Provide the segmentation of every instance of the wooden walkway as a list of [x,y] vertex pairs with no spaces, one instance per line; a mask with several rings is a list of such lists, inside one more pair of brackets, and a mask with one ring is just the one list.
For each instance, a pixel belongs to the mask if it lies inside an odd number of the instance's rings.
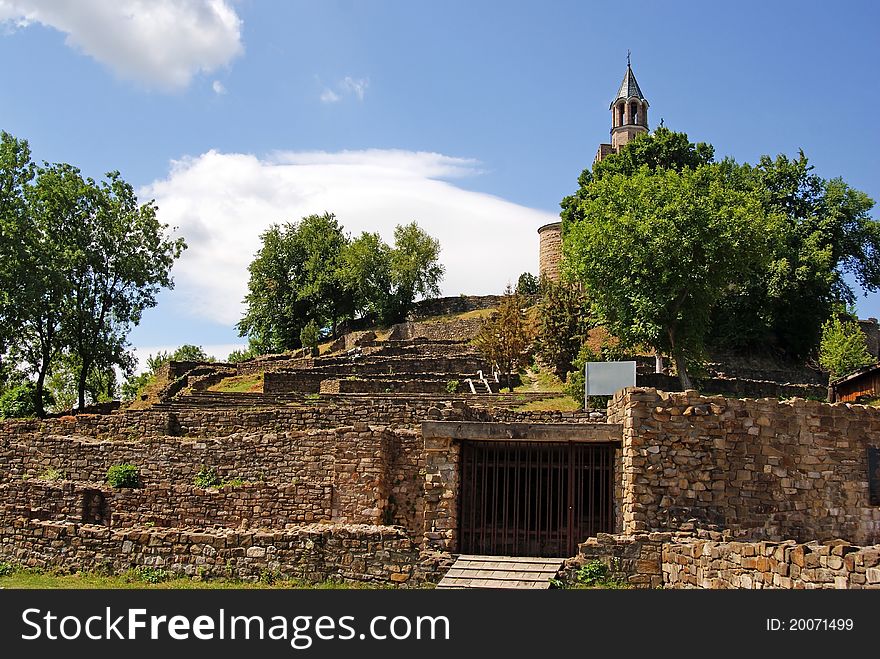
[[551,558],[493,556],[476,555],[461,555],[438,584],[437,588],[537,589],[549,589],[550,579],[555,578],[564,560]]

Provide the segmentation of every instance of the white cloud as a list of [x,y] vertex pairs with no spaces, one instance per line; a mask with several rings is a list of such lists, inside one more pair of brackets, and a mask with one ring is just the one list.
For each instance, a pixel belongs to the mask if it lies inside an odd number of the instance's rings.
[[214,80],[212,84],[212,88],[216,95],[223,95],[227,93],[227,90],[223,84],[223,83],[218,80]]
[[369,80],[361,78],[355,79],[350,76],[346,76],[336,84],[336,91],[328,87],[324,87],[320,95],[320,100],[324,103],[330,104],[338,102],[347,96],[355,96],[361,102],[363,102],[366,90],[369,85]]
[[138,81],[165,90],[179,89],[187,86],[194,75],[215,70],[226,65],[243,51],[241,40],[241,20],[227,0],[0,0],[0,22],[20,27],[35,23],[50,27],[65,33],[67,45],[83,52],[108,67],[121,77]]
[[344,90],[357,96],[359,101],[363,101],[365,92],[369,84],[369,79],[354,79],[347,75],[340,83],[340,87]]
[[229,325],[239,321],[247,288],[247,267],[260,245],[259,236],[270,224],[296,220],[313,213],[333,212],[348,232],[377,231],[391,244],[395,225],[416,220],[423,229],[440,240],[446,272],[443,288],[446,295],[499,293],[523,271],[537,272],[538,226],[553,220],[556,213],[521,206],[488,194],[464,190],[442,179],[470,176],[480,173],[478,161],[433,153],[390,150],[331,152],[279,152],[266,157],[213,151],[174,162],[167,178],[153,183],[138,193],[144,199],[155,198],[162,221],[178,228],[189,246],[173,269],[176,285],[171,297],[178,311]]
[[335,103],[341,100],[341,96],[337,94],[332,90],[326,87],[322,92],[320,96],[320,100],[324,103]]

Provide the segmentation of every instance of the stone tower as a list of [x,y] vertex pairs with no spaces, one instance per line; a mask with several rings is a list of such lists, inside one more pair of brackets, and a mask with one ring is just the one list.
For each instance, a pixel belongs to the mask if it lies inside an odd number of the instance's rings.
[[600,144],[594,162],[598,162],[611,153],[618,153],[622,147],[639,134],[648,132],[648,110],[649,104],[641,91],[631,67],[628,54],[627,59],[627,69],[615,99],[611,102],[609,109],[612,114],[611,143]]
[[[649,105],[640,88],[631,67],[629,53],[626,72],[616,96],[609,106],[612,114],[611,143],[601,143],[594,159],[594,163],[613,153],[617,152],[637,135],[648,131],[647,113]],[[562,249],[561,222],[554,222],[541,226],[538,230],[540,244],[539,249],[539,274],[557,282],[560,275],[560,262]]]

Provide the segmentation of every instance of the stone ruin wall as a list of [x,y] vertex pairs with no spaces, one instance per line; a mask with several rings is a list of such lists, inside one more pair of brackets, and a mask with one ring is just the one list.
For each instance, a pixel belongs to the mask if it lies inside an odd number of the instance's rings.
[[416,585],[434,577],[436,566],[424,562],[418,546],[402,529],[383,526],[317,524],[281,530],[264,531],[221,529],[206,530],[174,529],[160,530],[144,527],[113,529],[98,525],[19,519],[5,523],[0,541],[0,559],[39,569],[51,569],[69,573],[86,570],[103,570],[118,574],[134,568],[150,567],[164,570],[172,575],[211,578],[232,578],[253,581],[270,577],[319,581],[332,578],[348,581]]
[[720,539],[730,533],[699,532],[658,532],[623,535],[600,534],[581,545],[579,555],[565,562],[560,578],[570,584],[576,583],[577,570],[586,563],[598,561],[605,565],[611,578],[635,588],[706,589],[880,589],[880,546],[854,546],[841,540],[801,543],[790,540],[781,542]]
[[[421,494],[418,473],[421,466],[420,435],[413,430],[374,429],[362,424],[333,430],[273,432],[197,439],[155,436],[132,440],[114,440],[34,434],[0,438],[0,459],[3,479],[25,488],[52,468],[71,481],[102,484],[110,466],[126,463],[138,466],[142,485],[148,489],[120,497],[122,513],[140,498],[148,504],[152,487],[172,493],[174,486],[190,485],[203,467],[214,468],[221,479],[271,484],[267,487],[248,490],[247,502],[225,504],[227,511],[248,505],[273,512],[276,518],[288,513],[294,521],[310,521],[309,516],[345,523],[401,525],[415,535],[421,531],[419,516]],[[167,502],[163,514],[171,519],[194,519],[203,509],[198,497],[178,496]],[[279,494],[289,487],[290,510],[279,508]],[[239,499],[243,495],[234,488],[224,489],[220,498]],[[110,519],[115,509],[115,497],[108,499]]]
[[695,391],[673,394],[634,388],[616,395],[608,405],[608,422],[623,424],[623,532],[628,533],[700,528],[745,532],[754,539],[807,541],[841,538],[856,544],[880,543],[880,507],[869,504],[867,448],[880,446],[880,408],[840,404],[831,405],[812,401],[740,400],[700,396]]
[[852,546],[842,541],[838,542],[797,544],[793,541],[781,542],[720,542],[708,540],[692,540],[674,544],[664,544],[662,552],[663,584],[665,588],[760,589],[772,588],[785,589],[858,589],[863,588],[880,589],[880,545],[864,547]]

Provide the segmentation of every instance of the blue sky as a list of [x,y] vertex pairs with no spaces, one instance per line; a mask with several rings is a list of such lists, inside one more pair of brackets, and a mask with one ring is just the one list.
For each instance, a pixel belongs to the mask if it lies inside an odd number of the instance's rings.
[[[823,177],[837,176],[880,200],[880,131],[877,127],[880,10],[874,2],[413,2],[207,0],[136,2],[125,0],[0,0],[0,60],[6,63],[0,93],[0,128],[29,141],[37,160],[71,162],[93,177],[115,168],[147,198],[156,198],[163,221],[178,227],[191,246],[174,270],[177,285],[130,335],[140,354],[185,343],[202,344],[222,358],[240,340],[234,328],[257,235],[272,222],[292,220],[311,212],[334,211],[349,231],[378,230],[389,240],[395,224],[415,220],[441,239],[447,270],[445,294],[497,292],[523,270],[537,271],[537,227],[557,215],[559,199],[570,192],[610,128],[609,104],[623,76],[627,48],[641,88],[651,103],[650,119],[715,145],[717,155],[753,162],[762,154],[795,153],[802,147]],[[859,299],[861,316],[880,316],[880,296]]]

